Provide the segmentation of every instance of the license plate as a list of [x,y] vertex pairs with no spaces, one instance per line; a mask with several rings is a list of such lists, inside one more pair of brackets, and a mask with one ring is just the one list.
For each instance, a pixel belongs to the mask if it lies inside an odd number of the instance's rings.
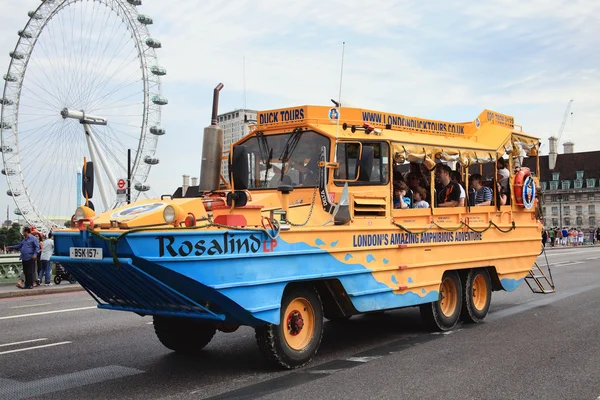
[[103,260],[103,253],[102,248],[88,248],[70,247],[70,258],[75,259],[90,259]]

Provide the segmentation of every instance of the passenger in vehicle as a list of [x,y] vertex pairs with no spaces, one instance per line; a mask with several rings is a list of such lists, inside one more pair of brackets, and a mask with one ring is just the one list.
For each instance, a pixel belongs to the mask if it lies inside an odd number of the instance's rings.
[[393,201],[394,201],[393,205],[395,209],[406,209],[410,207],[411,201],[409,197],[407,197],[408,187],[405,183],[401,181],[396,181],[398,182],[394,182],[394,197]]
[[[419,175],[413,173],[409,173],[406,178],[406,182],[410,190],[414,193],[417,187],[428,188],[430,187],[428,180],[423,176],[419,176]],[[428,201],[429,199],[428,193],[423,199],[424,200]]]
[[460,197],[458,206],[465,206],[466,197],[466,193],[464,187],[462,183],[461,174],[457,171],[452,171],[451,177],[452,181],[456,182],[459,185],[460,189]]
[[474,206],[486,206],[491,205],[493,196],[493,194],[490,188],[486,186],[483,186],[483,179],[482,175],[478,174],[473,174],[470,179],[471,185],[475,191],[474,196]]
[[508,182],[510,175],[510,173],[506,166],[507,166],[507,161],[503,158],[499,158],[497,161],[497,171],[498,179],[502,185],[507,191],[508,189]]
[[436,181],[439,185],[439,189],[437,192],[437,207],[454,207],[458,206],[460,199],[460,194],[461,192],[459,184],[451,180],[451,175],[452,171],[450,167],[442,164],[437,164],[435,172],[435,177]]
[[500,182],[498,181],[496,184],[497,187],[496,192],[496,204],[498,204],[502,206],[506,205],[508,201],[508,196],[506,191]]
[[425,199],[427,195],[427,192],[424,187],[418,186],[413,190],[414,201],[413,208],[430,208],[429,204]]

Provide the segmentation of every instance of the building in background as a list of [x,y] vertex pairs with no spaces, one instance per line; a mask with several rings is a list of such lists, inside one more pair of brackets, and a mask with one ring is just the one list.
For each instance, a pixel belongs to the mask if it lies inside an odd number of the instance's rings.
[[600,151],[574,153],[574,142],[564,142],[564,154],[557,154],[557,139],[553,137],[550,140],[550,151],[548,156],[540,156],[540,182],[542,190],[541,201],[545,227],[569,227],[582,228],[585,232],[599,227],[595,211],[600,211]]
[[[229,154],[230,145],[249,133],[249,126],[256,123],[257,114],[257,110],[240,109],[221,114],[217,116],[218,124],[223,130],[223,150],[225,155]],[[222,160],[222,165],[221,172],[224,178],[228,181],[228,164],[227,160]]]

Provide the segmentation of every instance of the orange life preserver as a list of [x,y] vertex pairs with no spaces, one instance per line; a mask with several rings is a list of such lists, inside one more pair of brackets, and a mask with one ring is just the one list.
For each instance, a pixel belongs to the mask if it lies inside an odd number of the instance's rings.
[[515,201],[518,206],[524,207],[523,196],[524,184],[526,179],[531,176],[530,168],[522,167],[516,172],[514,179],[514,185]]

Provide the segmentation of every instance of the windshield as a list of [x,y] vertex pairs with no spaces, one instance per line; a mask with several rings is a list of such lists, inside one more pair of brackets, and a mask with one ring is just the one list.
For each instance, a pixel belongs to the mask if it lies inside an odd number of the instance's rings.
[[250,138],[241,144],[245,146],[248,152],[249,178],[248,189],[263,189],[276,188],[281,184],[297,187],[313,187],[317,185],[319,154],[322,146],[325,146],[329,155],[329,138],[312,131],[303,131],[297,130],[290,133],[271,135],[264,135],[259,132],[256,136]]

